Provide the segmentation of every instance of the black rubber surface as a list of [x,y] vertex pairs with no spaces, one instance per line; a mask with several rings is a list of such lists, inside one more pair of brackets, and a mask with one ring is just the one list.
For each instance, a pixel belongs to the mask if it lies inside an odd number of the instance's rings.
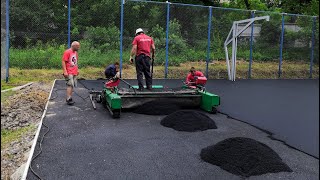
[[[260,179],[319,179],[319,160],[313,157],[289,147],[280,142],[268,138],[267,134],[245,123],[231,119],[221,114],[206,114],[216,121],[218,128],[199,132],[182,132],[161,126],[160,121],[166,116],[156,116],[144,115],[126,112],[122,113],[120,119],[112,119],[109,113],[100,104],[96,104],[98,109],[94,111],[88,97],[88,91],[82,87],[81,83],[90,89],[101,90],[102,81],[80,81],[79,86],[76,91],[82,98],[74,94],[73,98],[75,102],[74,106],[68,106],[65,102],[65,81],[61,80],[56,82],[44,122],[50,129],[42,144],[43,151],[41,155],[31,163],[33,168],[43,179],[220,179],[232,180],[241,178],[218,167],[202,161],[199,155],[202,149],[225,139],[235,137],[249,137],[266,144],[279,154],[279,155],[288,166],[293,169],[292,173],[285,172],[255,176]],[[266,128],[270,131],[280,129],[282,134],[289,142],[305,151],[312,150],[318,153],[318,96],[319,80],[304,81],[300,80],[287,81],[261,80],[231,82],[224,80],[208,81],[207,89],[221,96],[221,105],[218,110],[232,115],[244,121]],[[179,86],[180,80],[154,80],[154,84],[170,85],[174,87]],[[27,179],[37,179],[30,170]],[[38,142],[47,129],[42,127],[39,137]],[[34,155],[39,154],[39,144],[37,144]],[[263,106],[270,111],[256,111]],[[299,116],[296,115],[299,108]],[[249,179],[255,179],[254,175]],[[297,102],[301,106],[296,106]],[[281,107],[282,111],[277,109]]]
[[160,124],[166,127],[172,128],[178,131],[187,131],[187,132],[204,131],[210,129],[217,129],[217,127],[214,121],[208,116],[202,112],[193,110],[181,110],[173,113],[167,116],[161,120]]
[[174,103],[173,101],[171,102],[160,100],[156,101],[154,101],[148,102],[140,106],[133,110],[134,113],[150,115],[167,115],[179,110],[183,108],[182,107]]
[[316,157],[319,158],[319,80],[240,80],[235,82],[218,81],[214,81],[209,85],[208,89],[213,92],[221,96],[221,106],[219,106],[218,110],[232,117],[243,121],[271,132],[275,138],[285,141],[289,145]]
[[[232,117],[248,123],[268,131],[272,133],[274,138],[284,141],[289,145],[302,151],[319,158],[319,79],[313,80],[303,80],[298,79],[296,80],[238,80],[233,82],[226,80],[209,80],[206,86],[207,90],[221,97],[221,105],[217,108],[221,112],[227,114]],[[173,88],[178,87],[182,85],[181,80],[154,80],[154,85],[158,84]],[[84,82],[85,85],[91,88],[100,89],[103,84],[93,80]],[[136,84],[137,80],[127,80],[129,83]],[[125,84],[121,83],[121,86],[127,87]]]
[[250,138],[238,137],[233,138],[229,138],[217,143],[216,145],[212,145],[207,147],[202,150],[200,155],[203,160],[207,162],[218,166],[227,171],[240,176],[247,177],[260,175],[268,173],[289,172],[293,172],[282,160],[276,152],[266,145],[255,140]]

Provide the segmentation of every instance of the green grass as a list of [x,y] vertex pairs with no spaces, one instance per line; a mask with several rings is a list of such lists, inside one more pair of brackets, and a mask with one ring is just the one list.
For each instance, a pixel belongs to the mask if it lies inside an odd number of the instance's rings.
[[10,88],[23,85],[28,83],[31,82],[40,82],[49,83],[53,81],[55,79],[61,79],[63,78],[62,74],[62,70],[58,69],[24,69],[14,68],[10,68],[9,79],[7,83],[3,80],[1,80],[1,90],[9,89]]
[[1,94],[1,103],[2,103],[9,97],[15,94],[15,92],[10,90],[9,91],[3,92]]
[[[62,46],[55,48],[51,47],[45,48],[20,49],[10,48],[10,67],[25,69],[57,69],[61,68],[62,55],[65,49],[66,48]],[[78,64],[80,68],[89,66],[93,66],[97,67],[104,66],[115,61],[119,61],[120,57],[119,54],[119,50],[104,52],[98,50],[92,49],[85,50],[87,49],[80,49],[78,53],[79,53],[79,64]],[[124,52],[123,56],[125,59],[129,58],[129,52]]]
[[[57,69],[61,68],[61,63],[62,55],[66,48],[64,45],[44,45],[25,49],[11,48],[10,51],[10,67],[25,69]],[[100,50],[92,47],[86,43],[83,43],[79,51],[79,68],[92,67],[104,67],[120,59],[120,53],[119,48],[104,50]],[[190,47],[180,51],[175,51],[171,49],[169,51],[169,65],[176,66],[182,63],[205,61],[207,57],[207,53],[206,48]],[[275,47],[257,46],[254,50],[253,58],[257,62],[274,61],[279,59],[279,48]],[[302,48],[292,48],[290,49],[286,49],[283,53],[283,59],[293,62],[301,61],[310,62],[310,54],[308,49]],[[214,46],[210,54],[210,59],[221,60],[225,59],[225,54],[224,49],[219,46]],[[237,55],[238,59],[248,60],[250,56],[250,48],[245,45],[238,47]],[[164,46],[157,49],[155,65],[164,65],[166,57]],[[123,51],[123,62],[128,63],[129,55],[131,48],[125,47]],[[315,53],[314,63],[318,63],[319,61],[318,53]],[[229,47],[229,56],[232,50]]]
[[30,131],[34,130],[35,128],[34,124],[29,126],[25,127],[17,129],[18,130],[11,130],[1,129],[1,149],[3,149],[7,147],[10,143],[19,139],[25,134]]
[[5,80],[1,80],[1,90],[9,89],[15,87],[15,85],[11,83],[6,83]]

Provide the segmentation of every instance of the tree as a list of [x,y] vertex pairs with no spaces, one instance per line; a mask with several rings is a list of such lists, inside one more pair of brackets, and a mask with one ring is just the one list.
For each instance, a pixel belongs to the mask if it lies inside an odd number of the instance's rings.
[[[220,1],[218,0],[170,0],[170,2],[175,3],[193,4],[201,5],[210,6],[220,6]],[[166,2],[166,0],[158,0],[161,2]]]
[[290,13],[302,14],[303,13],[303,9],[304,7],[309,5],[311,1],[312,0],[282,0],[280,6],[285,12]]
[[319,0],[312,0],[309,5],[305,6],[303,9],[303,13],[306,14],[315,16],[319,16]]
[[229,4],[229,7],[236,8],[251,10],[266,10],[268,9],[267,4],[265,1],[257,0],[231,0]]
[[120,1],[116,0],[102,0],[98,1],[92,0],[78,0],[76,1],[72,1],[72,6],[71,4],[72,10],[71,14],[72,18],[72,27],[76,27],[79,29],[80,33],[82,33],[87,29],[85,28],[91,26],[94,27],[106,27],[114,25],[119,26],[120,12]]
[[39,3],[38,0],[31,0],[27,1],[23,0],[15,0],[10,2],[10,27],[16,31],[33,32],[56,32],[67,31],[66,25],[67,19],[67,4],[62,0],[50,1],[46,0],[44,3]]
[[13,46],[18,47],[26,47],[28,43],[34,44],[38,41],[44,42],[49,41],[55,38],[59,41],[59,40],[64,41],[65,39],[62,35],[67,33],[67,22],[68,18],[67,13],[68,12],[67,5],[64,0],[60,0],[52,1],[46,0],[40,3],[38,0],[31,0],[27,1],[23,0],[15,0],[10,2],[10,31],[11,35],[10,39]]

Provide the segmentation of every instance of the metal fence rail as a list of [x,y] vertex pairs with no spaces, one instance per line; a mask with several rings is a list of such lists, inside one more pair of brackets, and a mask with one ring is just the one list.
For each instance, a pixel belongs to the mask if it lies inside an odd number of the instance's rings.
[[[61,55],[66,48],[70,46],[71,41],[78,39],[81,43],[81,62],[79,66],[83,67],[90,66],[103,67],[115,61],[120,61],[121,71],[128,60],[132,42],[136,28],[143,28],[147,34],[154,38],[157,50],[155,64],[163,66],[163,78],[172,78],[176,73],[174,67],[182,63],[197,62],[202,61],[204,65],[200,69],[205,72],[207,77],[213,76],[214,65],[210,64],[218,60],[225,60],[225,56],[223,44],[234,21],[270,15],[270,22],[256,22],[247,29],[238,39],[237,45],[238,49],[237,54],[238,59],[248,64],[247,73],[247,78],[254,78],[256,73],[254,61],[267,62],[278,62],[278,67],[273,69],[274,74],[269,78],[287,78],[295,71],[291,67],[291,62],[300,62],[305,68],[299,78],[314,78],[315,66],[318,72],[319,58],[319,18],[311,16],[261,11],[253,11],[237,9],[165,2],[134,0],[122,0],[98,3],[89,8],[84,8],[83,1],[75,2],[68,0],[63,5],[52,2],[42,6],[39,0],[35,0],[28,2],[20,0],[8,2],[8,0],[0,6],[7,11],[2,16],[2,23],[4,28],[1,32],[1,50],[3,55],[1,59],[1,68],[5,69],[6,75],[2,74],[1,79],[9,78],[9,59],[11,67],[26,69],[45,68],[60,68]],[[221,78],[227,78],[226,73]],[[107,15],[106,12],[114,12]]]

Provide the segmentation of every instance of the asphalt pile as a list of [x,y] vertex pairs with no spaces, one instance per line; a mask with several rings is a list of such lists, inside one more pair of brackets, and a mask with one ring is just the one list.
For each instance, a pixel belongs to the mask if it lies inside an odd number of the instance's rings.
[[138,114],[155,115],[167,115],[175,112],[182,109],[182,107],[177,104],[173,102],[169,102],[166,100],[159,100],[157,101],[151,101],[144,104],[133,110],[133,112]]
[[209,117],[203,113],[198,111],[188,110],[181,110],[173,113],[167,116],[161,120],[160,124],[166,127],[172,128],[178,131],[187,131],[187,132],[204,131],[210,129],[217,129],[217,127],[214,121]]
[[202,160],[203,160],[214,165],[216,165],[229,172],[233,174],[245,177],[260,175],[268,173],[289,172],[293,171],[284,163],[282,161],[278,154],[265,144],[259,142],[249,138],[239,137],[235,137],[224,140],[214,145],[203,148],[200,155]]

